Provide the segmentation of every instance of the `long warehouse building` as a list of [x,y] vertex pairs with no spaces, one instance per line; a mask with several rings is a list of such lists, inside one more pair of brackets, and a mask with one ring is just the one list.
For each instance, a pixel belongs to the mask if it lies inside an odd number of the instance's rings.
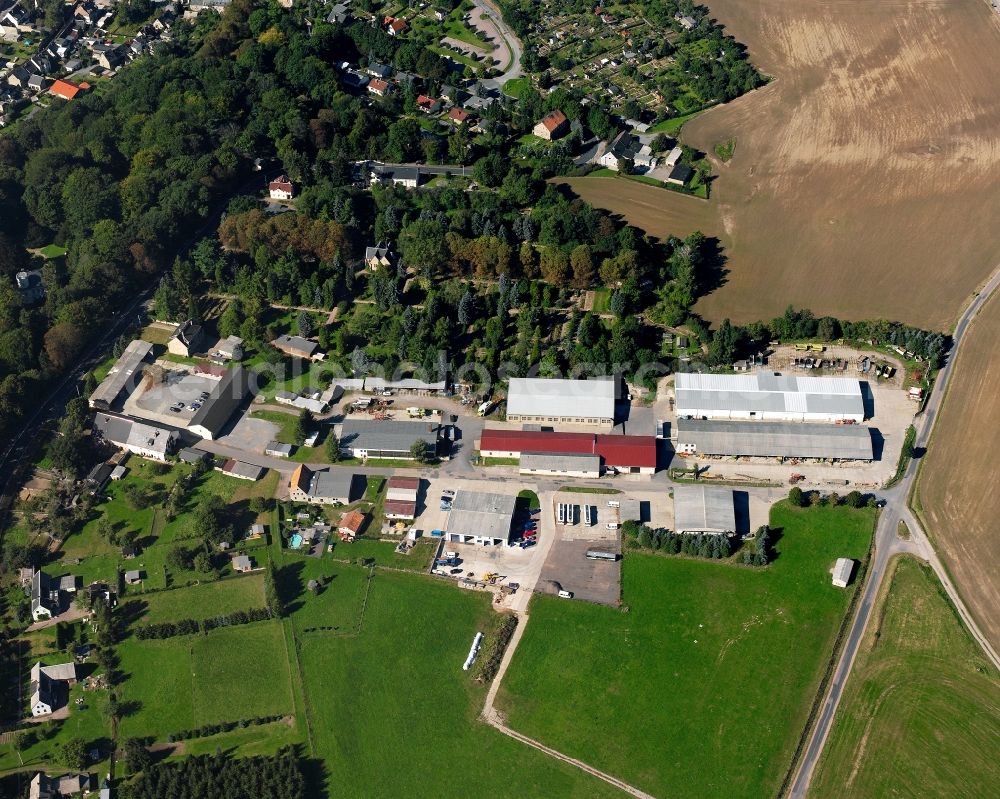
[[531,378],[510,378],[506,412],[507,421],[540,424],[552,423],[612,427],[615,421],[616,381],[610,378],[597,378],[585,380]]
[[679,418],[677,422],[676,452],[684,454],[853,461],[870,461],[874,459],[872,435],[869,428],[859,425],[806,424],[687,419]]
[[865,417],[865,406],[860,381],[848,378],[791,376],[769,371],[752,374],[730,375],[699,373],[677,373],[675,381],[675,404],[678,417],[690,416],[694,418],[824,422],[845,421],[863,422]]

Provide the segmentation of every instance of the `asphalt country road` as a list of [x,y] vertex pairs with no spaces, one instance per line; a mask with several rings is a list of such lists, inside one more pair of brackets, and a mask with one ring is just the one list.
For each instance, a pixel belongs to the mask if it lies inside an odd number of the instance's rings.
[[[871,564],[856,615],[844,644],[825,699],[792,783],[790,795],[794,799],[804,799],[808,794],[812,777],[826,742],[847,681],[892,557],[908,551],[928,561],[970,633],[996,668],[1000,671],[1000,657],[979,629],[918,521],[909,509],[908,501],[919,467],[918,459],[911,460],[899,484],[879,494],[886,503],[880,515],[875,537],[875,554]],[[975,296],[958,321],[953,336],[953,346],[947,362],[940,371],[932,393],[924,410],[916,422],[915,450],[919,453],[926,449],[950,380],[958,349],[975,317],[986,302],[1000,286],[999,269]],[[909,543],[897,537],[898,522],[903,520],[912,534]]]
[[478,8],[493,22],[500,34],[508,45],[511,53],[511,59],[506,71],[496,78],[485,79],[481,82],[486,88],[501,91],[506,82],[516,79],[522,76],[521,60],[523,51],[522,44],[510,27],[506,24],[498,8],[488,0],[474,0],[474,5]]

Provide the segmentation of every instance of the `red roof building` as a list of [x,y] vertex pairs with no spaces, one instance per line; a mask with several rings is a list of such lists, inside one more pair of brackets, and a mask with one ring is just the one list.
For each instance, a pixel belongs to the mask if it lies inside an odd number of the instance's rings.
[[426,95],[421,94],[416,99],[416,106],[422,111],[428,113],[432,113],[440,109],[440,102]]
[[634,473],[651,474],[655,472],[657,461],[657,449],[656,438],[652,436],[626,436],[603,434],[485,429],[481,434],[479,450],[483,457],[519,457],[523,453],[598,455],[604,469]]
[[448,118],[458,124],[465,124],[471,116],[471,114],[457,107],[452,107],[447,114]]
[[269,194],[272,199],[284,199],[282,200],[292,199],[294,195],[294,187],[287,175],[282,175],[274,180],[269,182],[268,186]]
[[339,522],[338,533],[343,541],[353,541],[361,530],[366,520],[366,514],[358,510],[352,510],[343,516]]
[[49,93],[63,98],[69,100],[76,98],[85,88],[89,88],[89,84],[76,85],[60,79],[56,79],[48,89]]
[[399,19],[392,19],[388,24],[387,32],[391,35],[395,36],[401,33],[405,30],[406,26],[405,20]]

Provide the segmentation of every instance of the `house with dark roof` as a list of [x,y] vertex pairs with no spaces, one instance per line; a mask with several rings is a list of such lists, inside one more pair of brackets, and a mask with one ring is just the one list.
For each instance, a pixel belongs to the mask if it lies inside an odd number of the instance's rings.
[[338,3],[332,7],[325,20],[331,24],[345,24],[351,20],[352,16],[348,6],[342,3]]
[[45,291],[42,279],[42,274],[40,270],[33,270],[29,271],[20,271],[15,276],[15,280],[18,291],[20,301],[22,305],[32,305],[43,300],[45,296]]
[[393,70],[392,66],[375,61],[370,62],[366,70],[369,76],[385,79],[389,77],[393,74]]
[[313,504],[336,505],[348,505],[361,494],[364,478],[341,468],[330,468],[314,470],[303,464],[298,466],[292,474],[289,481],[289,499],[295,502],[305,502]]
[[325,357],[325,353],[320,351],[317,343],[308,339],[298,336],[285,334],[271,341],[271,345],[281,352],[291,356],[314,361],[322,361]]
[[376,271],[381,268],[395,268],[396,257],[392,250],[391,246],[386,243],[380,242],[373,246],[367,246],[364,257],[366,266],[372,271]]
[[360,458],[384,458],[412,460],[411,448],[416,441],[423,441],[430,455],[436,455],[440,427],[436,423],[390,420],[380,421],[365,419],[348,419],[342,424],[340,440],[342,450],[347,454]]
[[93,430],[95,435],[119,448],[148,459],[166,461],[168,455],[173,453],[179,440],[178,432],[129,418],[98,411],[95,415]]
[[172,354],[189,357],[202,350],[204,342],[203,327],[192,320],[185,320],[174,332],[167,344],[167,350]]
[[665,179],[665,183],[681,186],[686,186],[690,181],[694,175],[694,170],[686,164],[681,163],[677,163],[672,169]]

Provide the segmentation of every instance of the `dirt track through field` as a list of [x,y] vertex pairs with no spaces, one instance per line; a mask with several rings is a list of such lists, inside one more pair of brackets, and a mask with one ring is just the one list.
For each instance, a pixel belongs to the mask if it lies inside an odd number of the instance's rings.
[[929,445],[917,486],[917,494],[926,528],[982,632],[996,648],[1000,645],[1000,510],[991,490],[1000,483],[1000,434],[997,427],[1000,411],[1000,296],[994,296],[983,308],[973,325],[957,359],[951,385]]
[[[747,44],[754,63],[776,79],[765,88],[701,115],[684,126],[683,140],[709,153],[717,143],[736,137],[736,156],[727,164],[718,163],[709,218],[701,222],[702,203],[657,189],[618,181],[613,198],[602,206],[661,226],[649,232],[685,233],[692,220],[723,240],[729,258],[727,284],[699,304],[698,310],[711,319],[749,320],[777,316],[788,303],[850,318],[892,317],[927,327],[949,328],[972,291],[1000,259],[1000,240],[995,223],[1000,211],[1000,21],[983,0],[709,0],[710,11],[739,40]],[[631,206],[637,194],[651,209]]]

